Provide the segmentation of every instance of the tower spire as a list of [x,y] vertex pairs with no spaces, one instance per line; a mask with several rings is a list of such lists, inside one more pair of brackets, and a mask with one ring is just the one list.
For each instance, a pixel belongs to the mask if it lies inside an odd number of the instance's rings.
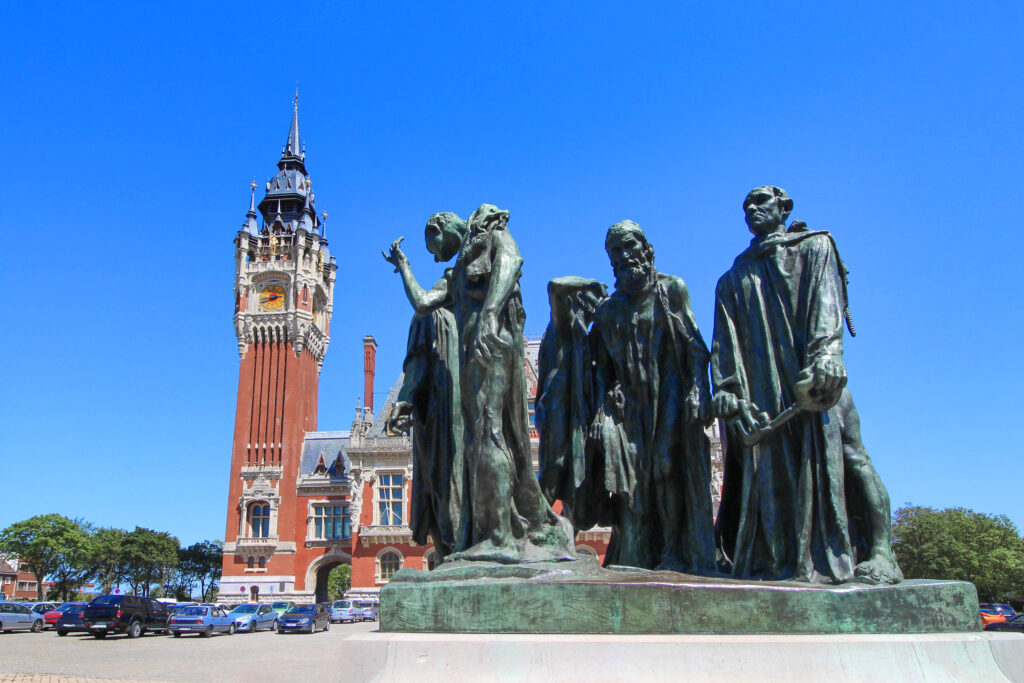
[[297,88],[293,100],[293,115],[288,136],[285,147],[284,156],[291,156],[300,157],[302,152],[299,133],[298,120],[298,90]]
[[243,229],[254,237],[259,235],[257,220],[258,216],[255,205],[255,190],[257,186],[255,179],[250,182],[251,191],[250,206],[246,215],[246,219],[243,225]]

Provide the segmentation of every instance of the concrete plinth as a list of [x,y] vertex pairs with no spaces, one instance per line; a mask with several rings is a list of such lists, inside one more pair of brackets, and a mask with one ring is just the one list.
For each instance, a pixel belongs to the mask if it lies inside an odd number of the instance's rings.
[[922,634],[914,635],[722,636],[509,635],[475,635],[370,633],[348,636],[344,645],[359,656],[348,658],[354,668],[345,675],[359,681],[416,681],[420,683],[476,680],[497,681],[703,681],[814,682],[922,681],[1024,681],[1024,636],[1003,633]]
[[573,562],[506,565],[479,563],[447,563],[429,573],[403,569],[380,592],[380,620],[382,631],[426,633],[591,634],[903,634],[980,632],[975,586],[965,582],[920,580],[908,581],[895,586],[854,584],[832,586],[790,582],[748,582],[633,569],[603,569],[595,561],[582,560]]

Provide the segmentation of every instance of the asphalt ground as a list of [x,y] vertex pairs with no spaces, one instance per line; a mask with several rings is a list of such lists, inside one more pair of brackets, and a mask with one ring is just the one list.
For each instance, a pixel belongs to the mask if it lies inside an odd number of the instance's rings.
[[353,680],[345,671],[353,653],[345,643],[347,636],[378,630],[376,621],[352,624],[332,624],[329,631],[306,634],[265,631],[255,633],[217,634],[209,638],[189,634],[179,638],[148,633],[133,641],[122,635],[111,635],[101,640],[86,634],[73,633],[61,638],[52,630],[35,633],[20,631],[0,634],[0,683],[37,681],[47,683],[68,680],[175,682],[242,681],[291,681],[301,679],[330,681]]

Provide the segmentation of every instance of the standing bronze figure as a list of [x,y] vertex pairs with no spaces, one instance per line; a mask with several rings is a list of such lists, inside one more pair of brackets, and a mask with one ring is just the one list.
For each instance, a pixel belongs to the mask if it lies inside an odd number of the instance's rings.
[[[466,233],[458,246],[456,263],[431,290],[423,290],[417,283],[397,240],[386,257],[401,273],[407,294],[417,312],[422,314],[451,305],[458,334],[460,399],[463,424],[463,471],[452,474],[465,480],[465,538],[457,538],[452,559],[491,561],[507,563],[575,558],[571,526],[554,512],[543,496],[531,462],[526,381],[524,370],[523,327],[525,319],[518,282],[522,260],[507,227],[509,213],[484,203],[470,216]],[[446,240],[428,238],[428,247],[440,261],[447,252],[439,253]]]
[[717,285],[712,367],[715,413],[728,423],[724,492],[716,528],[720,548],[736,578],[840,583],[857,578],[894,583],[903,579],[889,548],[889,500],[859,438],[859,419],[846,386],[847,378],[842,358],[844,319],[847,315],[846,283],[836,246],[828,232],[807,230],[799,223],[787,231],[785,223],[794,203],[782,189],[765,186],[750,191],[743,204],[748,227],[755,237]]
[[[458,333],[450,300],[432,310],[417,310],[410,325],[402,386],[388,418],[388,428],[393,431],[407,431],[412,426],[413,483],[410,504],[412,540],[422,545],[432,541],[440,560],[451,554],[457,546],[466,547],[465,503],[466,485],[460,391]],[[439,263],[453,259],[468,231],[468,225],[454,213],[436,213],[428,219],[425,230],[427,248]],[[399,249],[399,239],[385,257],[399,269],[408,268],[408,261]],[[406,292],[415,308],[418,299],[407,281]]]

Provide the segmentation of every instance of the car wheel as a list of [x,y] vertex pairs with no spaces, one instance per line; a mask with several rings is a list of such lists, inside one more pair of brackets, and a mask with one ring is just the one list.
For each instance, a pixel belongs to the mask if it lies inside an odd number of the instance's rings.
[[172,632],[173,637],[178,638],[180,638],[182,635],[183,634],[179,631],[176,631]]
[[130,623],[128,628],[126,632],[128,638],[134,639],[140,637],[142,634],[142,627],[141,623],[137,621],[134,621]]
[[229,635],[233,635],[235,632],[235,624],[231,623],[228,628],[227,633]]
[[325,625],[324,630],[325,631],[329,631],[331,624],[329,620]]
[[43,629],[43,623],[40,619],[33,622],[30,630],[34,633],[40,633]]
[[58,636],[65,637],[63,636],[67,636],[68,632],[69,631],[63,630],[58,630],[57,632]]
[[201,632],[201,637],[207,638],[211,637],[213,632],[213,627],[209,625],[206,629]]

